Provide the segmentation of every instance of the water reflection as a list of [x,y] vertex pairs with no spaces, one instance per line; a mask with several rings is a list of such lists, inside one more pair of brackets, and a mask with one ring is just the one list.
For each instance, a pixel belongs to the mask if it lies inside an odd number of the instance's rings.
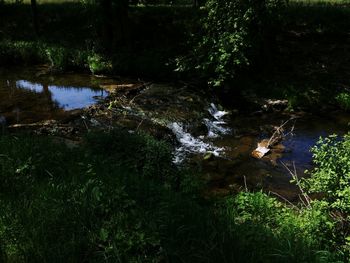
[[[16,82],[16,87],[19,88],[27,89],[28,90],[39,93],[43,92],[43,86],[41,84],[33,83],[29,81],[25,80],[19,80],[17,81]],[[11,81],[7,80],[8,86],[10,86],[10,82]]]
[[100,80],[92,77],[86,74],[59,74],[55,75],[51,74],[38,75],[36,69],[12,70],[0,69],[0,116],[3,116],[8,124],[25,123],[32,123],[45,120],[53,119],[60,120],[70,116],[68,111],[83,108],[93,104],[99,100],[107,96],[108,92],[99,88],[101,81],[113,81],[112,79],[104,80]]
[[76,109],[83,108],[92,104],[96,103],[97,98],[103,98],[107,96],[107,93],[103,90],[97,90],[86,87],[57,86],[55,85],[44,85],[36,83],[31,82],[26,80],[17,80],[16,83],[16,87],[22,89],[28,90],[37,93],[43,93],[47,98],[51,102],[55,105],[66,110],[71,110]]

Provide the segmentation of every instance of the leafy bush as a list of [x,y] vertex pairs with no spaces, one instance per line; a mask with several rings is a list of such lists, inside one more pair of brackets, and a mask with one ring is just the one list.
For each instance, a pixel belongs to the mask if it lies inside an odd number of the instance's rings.
[[195,44],[195,48],[189,59],[180,59],[178,62],[178,70],[190,70],[195,66],[196,70],[203,76],[210,79],[210,83],[215,86],[220,86],[226,81],[231,80],[238,71],[249,66],[262,50],[263,43],[265,40],[265,33],[272,22],[279,17],[277,10],[281,7],[283,0],[271,0],[265,1],[247,0],[208,0],[205,6],[205,17],[202,21],[203,26],[201,34],[203,37],[198,40],[198,44]]
[[15,63],[19,63],[28,64],[33,63],[33,64],[41,62],[47,62],[46,54],[44,50],[44,46],[39,43],[35,42],[17,41],[0,41],[0,65],[9,65]]
[[240,193],[236,198],[230,198],[226,201],[224,213],[221,217],[227,220],[225,224],[230,225],[239,236],[239,240],[237,249],[244,255],[249,254],[251,244],[255,244],[255,249],[252,253],[252,262],[254,257],[262,259],[262,262],[330,262],[334,255],[326,251],[315,253],[314,249],[322,250],[333,246],[333,233],[335,229],[335,224],[329,216],[326,203],[318,202],[313,203],[312,209],[305,209],[295,210],[286,206],[275,199],[270,197],[265,194],[260,192],[256,193]]
[[313,160],[316,167],[312,171],[307,171],[311,177],[302,180],[302,184],[309,194],[317,193],[327,204],[330,212],[338,223],[337,230],[334,235],[334,240],[337,240],[338,246],[341,247],[342,252],[346,257],[350,257],[350,239],[349,235],[350,207],[350,134],[346,134],[341,138],[335,134],[325,138],[320,138],[316,146],[312,148],[313,156]]
[[350,134],[346,134],[342,140],[336,134],[325,138],[320,138],[316,146],[312,148],[313,156],[313,161],[316,166],[310,173],[311,177],[304,180],[304,185],[310,193],[320,193],[324,194],[325,199],[329,202],[332,208],[339,210],[347,214],[350,214]]
[[106,61],[102,56],[97,54],[93,54],[93,55],[88,56],[88,62],[90,71],[94,74],[98,74],[103,72],[105,73],[110,71],[112,66],[111,67],[111,63],[106,62]]
[[50,62],[52,67],[58,70],[64,70],[72,68],[86,68],[88,63],[88,57],[87,52],[63,47],[56,47],[50,46],[45,49],[47,57]]
[[335,98],[338,103],[339,103],[340,107],[347,111],[350,110],[350,94],[346,93],[342,93],[338,94]]
[[46,51],[46,53],[51,64],[51,68],[52,67],[62,70],[66,68],[69,62],[69,55],[64,48],[47,48]]
[[19,64],[30,64],[45,63],[50,62],[52,67],[58,70],[62,70],[76,68],[83,69],[87,68],[88,62],[88,52],[83,50],[62,47],[50,46],[46,44],[39,41],[0,41],[0,65]]

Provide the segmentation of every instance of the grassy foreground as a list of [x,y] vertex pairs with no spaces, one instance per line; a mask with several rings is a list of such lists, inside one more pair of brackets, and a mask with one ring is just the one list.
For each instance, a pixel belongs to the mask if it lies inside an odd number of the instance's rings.
[[199,193],[201,183],[193,174],[173,167],[168,145],[143,135],[132,135],[122,129],[108,134],[89,134],[79,147],[70,148],[49,138],[18,136],[1,136],[0,144],[0,261],[5,262],[340,262],[344,255],[335,244],[337,238],[335,224],[324,211],[327,207],[318,201],[309,209],[293,209],[262,193],[242,193],[219,201],[202,199]]

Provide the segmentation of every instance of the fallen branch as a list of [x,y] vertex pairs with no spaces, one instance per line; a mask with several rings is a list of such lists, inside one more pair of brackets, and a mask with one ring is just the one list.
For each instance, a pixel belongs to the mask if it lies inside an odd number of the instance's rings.
[[304,199],[304,200],[299,196],[300,200],[301,200],[305,207],[310,208],[311,208],[311,199],[301,186],[300,180],[299,180],[296,169],[295,162],[293,162],[293,171],[283,162],[281,162],[282,164],[287,170],[292,177],[299,189]]
[[284,129],[282,128],[285,126],[291,121],[296,119],[297,118],[293,117],[291,118],[283,123],[283,124],[276,128],[275,132],[273,133],[268,142],[267,147],[269,147],[275,144],[279,141],[281,140],[290,134],[292,134],[294,130],[295,124],[295,122],[293,125],[291,129],[291,131],[286,134],[283,133]]

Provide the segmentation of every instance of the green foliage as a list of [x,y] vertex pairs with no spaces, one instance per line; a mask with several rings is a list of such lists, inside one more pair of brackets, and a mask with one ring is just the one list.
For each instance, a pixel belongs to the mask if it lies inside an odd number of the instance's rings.
[[326,204],[317,201],[311,209],[295,210],[262,193],[242,193],[214,203],[205,202],[199,197],[200,184],[191,173],[174,169],[168,146],[145,135],[132,135],[122,130],[115,130],[109,134],[91,133],[79,147],[71,149],[45,138],[25,137],[0,137],[0,257],[6,262],[183,262],[334,262],[338,257],[333,248],[334,223],[328,217]]
[[34,42],[20,41],[0,41],[0,65],[7,65],[15,63],[34,64],[40,62],[47,62],[45,51],[43,46],[38,43]]
[[[0,142],[2,153],[0,159],[1,181],[0,208],[0,243],[8,261],[21,258],[25,262],[44,262],[49,260],[55,262],[79,262],[88,260],[94,262],[108,261],[115,262],[148,262],[156,258],[160,248],[157,231],[149,222],[148,208],[147,200],[165,190],[162,182],[155,188],[150,177],[147,183],[144,177],[150,174],[150,166],[163,176],[170,173],[171,163],[164,160],[162,154],[168,153],[166,146],[149,138],[136,136],[126,136],[127,132],[119,131],[108,135],[108,141],[113,150],[103,154],[98,151],[107,147],[107,135],[95,136],[101,139],[90,144],[91,135],[83,148],[70,150],[65,147],[43,139],[27,138],[1,138]],[[134,160],[136,147],[128,147],[137,141],[142,150]],[[140,206],[143,201],[147,203]]]
[[[156,140],[145,134],[137,136],[133,136],[126,132],[117,130],[112,132],[111,134],[89,134],[86,138],[86,142],[89,143],[89,150],[96,154],[97,153],[102,155],[109,154],[117,160],[127,167],[135,169],[139,175],[149,179],[157,179],[162,181],[169,179],[170,172],[169,168],[172,158],[170,147],[164,142]],[[111,142],[111,136],[115,139]]]
[[54,47],[50,46],[45,49],[47,57],[47,58],[50,62],[52,67],[58,70],[64,70],[74,68],[85,68],[87,64],[88,57],[87,52],[84,51],[67,48],[61,47]]
[[316,146],[312,148],[313,156],[313,160],[316,167],[310,172],[311,176],[310,178],[304,180],[304,186],[312,193],[323,193],[326,199],[332,208],[339,210],[347,214],[350,212],[350,135],[346,134],[342,140],[338,136],[334,135],[324,138],[320,138]]
[[97,54],[91,54],[93,55],[88,56],[88,63],[90,71],[94,74],[105,73],[110,71],[111,69],[111,63],[106,62],[106,61],[101,55]]
[[[165,6],[155,5],[144,7],[129,6],[129,22],[126,28],[131,31],[127,34],[130,38],[119,45],[110,43],[112,50],[108,57],[104,55],[105,51],[101,37],[101,26],[98,6],[94,4],[84,4],[78,1],[56,4],[52,0],[41,2],[39,8],[40,35],[39,39],[33,32],[30,5],[18,5],[6,4],[0,10],[0,65],[6,65],[13,64],[17,65],[41,63],[50,63],[57,69],[69,70],[76,69],[93,71],[97,74],[104,73],[112,73],[116,75],[131,75],[139,77],[148,76],[155,78],[169,78],[173,76],[173,67],[169,68],[166,64],[178,54],[189,47],[184,46],[186,26],[196,20],[197,11],[190,6]],[[24,61],[17,59],[21,50],[12,46],[20,41],[34,47],[27,50],[35,55],[34,59]],[[107,18],[112,25],[117,37],[120,29],[118,16]],[[112,13],[116,12],[117,5],[113,5]],[[37,51],[40,46],[40,57]]]
[[54,69],[58,70],[77,69],[75,68],[83,69],[87,68],[88,60],[88,52],[83,50],[62,47],[58,47],[46,44],[40,41],[0,41],[0,65],[23,64],[32,64],[45,63],[49,62]]
[[350,94],[346,93],[342,93],[338,94],[335,98],[338,103],[339,103],[340,107],[347,111],[350,110]]
[[294,210],[285,206],[275,199],[258,192],[259,193],[240,193],[237,197],[228,199],[226,205],[226,209],[222,216],[237,232],[241,241],[237,249],[249,252],[250,244],[258,244],[254,252],[252,252],[252,257],[263,258],[262,262],[332,262],[334,255],[326,251],[313,252],[313,249],[329,248],[333,246],[333,235],[335,228],[335,224],[328,215],[327,204],[320,202],[315,202],[311,209]]
[[257,57],[261,51],[266,32],[271,22],[278,18],[278,12],[275,11],[282,6],[283,0],[258,1],[230,0],[210,0],[206,2],[205,11],[205,17],[202,21],[203,26],[201,34],[203,37],[199,39],[189,60],[178,60],[179,70],[186,70],[193,67],[193,63],[201,75],[207,78],[209,77],[212,85],[219,86],[225,82],[231,80],[238,72],[251,64]]
[[67,51],[63,48],[47,48],[46,52],[49,60],[51,64],[51,67],[58,68],[56,69],[62,70],[67,67],[67,66],[69,62],[69,56]]
[[349,257],[350,253],[349,231],[350,199],[350,134],[347,134],[340,138],[335,134],[325,138],[320,138],[316,146],[312,148],[313,156],[313,160],[316,167],[312,171],[308,171],[310,177],[302,180],[303,187],[310,193],[318,193],[332,212],[334,217],[338,223],[338,231],[335,232],[333,240],[337,240],[338,245],[341,249],[343,254]]

